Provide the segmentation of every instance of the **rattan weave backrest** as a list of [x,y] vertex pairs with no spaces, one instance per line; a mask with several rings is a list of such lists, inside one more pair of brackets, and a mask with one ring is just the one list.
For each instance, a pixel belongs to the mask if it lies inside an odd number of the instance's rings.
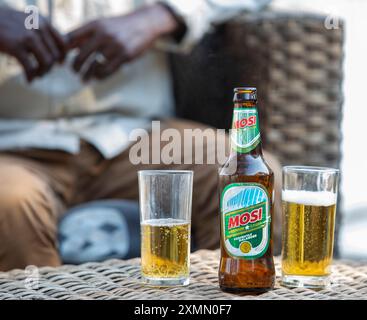
[[[254,63],[261,71],[257,73],[253,72],[253,82],[259,87],[261,100],[260,104],[264,120],[264,130],[265,144],[267,149],[277,155],[283,164],[300,164],[339,167],[340,159],[340,147],[341,137],[340,124],[342,113],[342,93],[343,29],[327,30],[324,25],[324,17],[299,15],[265,14],[242,27],[238,24],[233,24],[231,36],[235,44],[245,38],[247,50],[259,53]],[[245,76],[242,81],[247,81]]]

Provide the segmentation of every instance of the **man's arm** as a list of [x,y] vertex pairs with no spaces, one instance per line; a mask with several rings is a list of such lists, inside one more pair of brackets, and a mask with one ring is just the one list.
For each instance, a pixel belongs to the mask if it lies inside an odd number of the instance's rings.
[[65,56],[65,47],[63,39],[59,33],[48,23],[46,19],[40,17],[39,30],[28,30],[25,26],[25,21],[27,17],[25,13],[5,7],[0,7],[0,51],[16,58],[23,67],[28,81],[31,82],[34,78],[42,76],[49,71],[56,62],[61,62]]
[[272,0],[197,0],[193,1],[181,0],[159,0],[159,2],[163,3],[169,7],[184,23],[187,31],[181,41],[173,44],[177,50],[188,51],[209,31],[213,24],[222,23],[229,20],[239,14],[245,11],[257,11],[262,9],[268,5]]
[[156,40],[166,37],[173,39],[177,47],[185,50],[192,47],[209,29],[214,22],[223,22],[246,9],[253,10],[260,8],[271,0],[197,0],[193,1],[183,0],[160,0],[141,8],[130,14],[116,17],[104,18],[94,21],[74,31],[69,34],[69,48],[79,48],[79,53],[74,62],[74,70],[82,74],[83,80],[96,79],[105,79],[117,71],[122,65],[135,59],[147,50],[152,47]]
[[167,35],[178,37],[183,33],[184,25],[180,18],[176,17],[166,6],[159,3],[157,3],[143,7],[130,14],[115,17],[105,18],[93,21],[69,34],[69,48],[79,48],[79,53],[74,62],[73,68],[77,72],[81,72],[84,80],[88,80],[92,78],[103,79],[108,77],[118,70],[121,65],[135,59],[152,46],[157,39]]

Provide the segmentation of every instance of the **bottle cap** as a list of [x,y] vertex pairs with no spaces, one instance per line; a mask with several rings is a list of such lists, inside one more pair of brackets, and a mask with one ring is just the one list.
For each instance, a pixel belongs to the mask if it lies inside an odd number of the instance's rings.
[[257,101],[257,88],[253,87],[239,87],[234,89],[235,95],[235,100],[248,101]]

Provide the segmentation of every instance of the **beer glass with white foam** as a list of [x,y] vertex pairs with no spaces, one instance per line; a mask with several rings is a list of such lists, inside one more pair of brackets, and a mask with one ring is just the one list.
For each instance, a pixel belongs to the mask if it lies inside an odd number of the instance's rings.
[[141,269],[143,278],[147,284],[155,286],[166,286],[187,285],[189,281],[190,253],[190,237],[193,175],[193,171],[140,171],[138,174],[139,178],[140,210],[141,232]]
[[330,168],[295,166],[288,166],[283,168],[283,184],[282,195],[283,217],[282,242],[282,284],[289,287],[323,288],[330,283],[330,270],[333,254],[334,232],[339,174],[339,170]]

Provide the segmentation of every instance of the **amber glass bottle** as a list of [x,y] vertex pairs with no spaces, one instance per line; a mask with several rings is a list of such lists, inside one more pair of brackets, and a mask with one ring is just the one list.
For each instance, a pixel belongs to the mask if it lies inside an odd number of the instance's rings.
[[257,103],[257,88],[235,88],[233,120],[231,134],[231,153],[226,163],[220,170],[220,203],[221,243],[221,255],[219,271],[219,282],[222,290],[232,292],[264,292],[273,288],[275,279],[275,274],[272,250],[272,222],[274,174],[263,158]]

